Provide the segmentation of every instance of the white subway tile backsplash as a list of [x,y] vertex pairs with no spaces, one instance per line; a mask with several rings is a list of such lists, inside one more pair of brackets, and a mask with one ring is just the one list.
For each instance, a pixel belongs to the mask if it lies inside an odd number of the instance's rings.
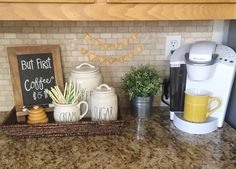
[[23,33],[30,33],[34,32],[34,29],[31,27],[23,27],[22,30]]
[[33,34],[29,34],[29,38],[32,39],[40,39],[41,38],[41,34],[37,33],[31,33]]
[[14,33],[5,33],[4,36],[5,39],[15,39],[16,38],[16,34]]
[[[115,87],[120,99],[121,104],[125,105],[129,104],[129,100],[121,91],[121,78],[126,73],[130,71],[131,66],[135,66],[145,64],[150,64],[155,65],[156,69],[161,72],[163,76],[168,76],[169,72],[168,65],[170,64],[164,55],[165,45],[165,39],[167,35],[181,35],[182,39],[182,44],[193,42],[197,40],[211,40],[213,23],[212,21],[142,21],[138,22],[133,21],[115,22],[59,22],[28,22],[18,21],[16,22],[7,21],[3,22],[0,22],[0,89],[5,89],[4,92],[0,90],[0,110],[10,110],[14,104],[13,94],[12,90],[9,66],[7,56],[7,47],[12,46],[38,45],[49,44],[60,44],[63,73],[66,81],[68,80],[70,73],[72,67],[83,62],[89,62],[99,66],[105,83]],[[101,64],[96,60],[91,62],[87,56],[81,54],[80,49],[83,47],[88,48],[90,52],[103,56],[107,59],[111,56],[118,58],[118,56],[127,55],[128,52],[133,50],[135,45],[140,43],[143,47],[143,51],[133,56],[133,58],[126,59],[124,63],[116,62],[112,64],[108,63],[107,61]],[[105,50],[100,47],[94,47],[91,41],[83,41],[84,33],[88,33],[92,36],[104,42],[112,44],[122,41],[130,37],[132,33],[137,33],[140,40],[138,41],[130,41],[130,47],[116,50],[114,49]],[[155,104],[157,105],[159,100],[157,96]]]
[[9,39],[1,39],[0,44],[1,45],[10,45],[11,44],[11,40]]
[[111,34],[112,33],[102,33],[100,36],[101,39],[107,39],[112,37]]
[[74,32],[73,34],[71,33],[67,33],[69,34],[65,34],[65,39],[76,39],[77,37],[77,36]]

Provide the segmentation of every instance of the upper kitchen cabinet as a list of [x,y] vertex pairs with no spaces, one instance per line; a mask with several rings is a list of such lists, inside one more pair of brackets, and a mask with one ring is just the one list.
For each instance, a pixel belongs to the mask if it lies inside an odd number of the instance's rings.
[[0,0],[0,4],[2,2],[19,3],[93,3],[96,1],[94,0]]
[[108,3],[140,3],[144,4],[151,3],[170,4],[172,3],[173,4],[182,4],[186,3],[190,4],[201,3],[211,4],[212,3],[236,3],[236,0],[107,0]]
[[236,19],[236,0],[0,0],[0,20],[26,20],[33,21],[31,20],[40,21],[131,21],[141,21],[171,20],[203,20],[226,19]]

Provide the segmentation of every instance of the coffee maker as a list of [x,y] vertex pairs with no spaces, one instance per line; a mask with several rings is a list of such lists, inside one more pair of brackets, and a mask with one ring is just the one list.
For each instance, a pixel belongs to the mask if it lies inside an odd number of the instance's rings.
[[[177,128],[185,132],[193,134],[205,134],[214,131],[219,127],[223,126],[224,119],[230,95],[235,73],[235,69],[236,55],[234,51],[230,48],[226,46],[222,45],[209,41],[199,41],[194,43],[185,45],[174,51],[170,58],[170,72],[169,85],[164,86],[164,95],[166,99],[169,94],[170,104],[169,102],[170,110],[170,119]],[[200,123],[192,122],[188,121],[183,118],[184,102],[185,90],[193,88],[206,90],[210,91],[213,95],[218,97],[221,101],[221,107],[212,114],[209,117],[206,121]],[[214,102],[209,107],[215,107]]]

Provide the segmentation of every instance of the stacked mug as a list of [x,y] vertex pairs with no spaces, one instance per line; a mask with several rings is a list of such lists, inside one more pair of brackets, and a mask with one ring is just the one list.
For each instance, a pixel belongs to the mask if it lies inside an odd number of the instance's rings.
[[[185,92],[184,114],[184,119],[191,122],[202,123],[200,122],[205,122],[211,114],[217,110],[221,105],[221,103],[220,98],[211,96],[211,92],[206,90],[201,89],[191,88],[192,89],[187,89]],[[214,107],[215,108],[212,108],[211,103],[212,103],[215,102]]]

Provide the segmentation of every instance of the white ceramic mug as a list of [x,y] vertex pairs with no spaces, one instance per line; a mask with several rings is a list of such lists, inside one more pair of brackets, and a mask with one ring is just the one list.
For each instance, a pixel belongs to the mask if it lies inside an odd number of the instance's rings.
[[[54,118],[56,122],[76,122],[83,118],[86,114],[88,111],[88,103],[85,101],[81,101],[77,104],[78,103],[72,104],[58,104],[54,103],[55,106],[54,111]],[[81,105],[84,104],[86,108],[84,109],[86,110],[81,110]],[[81,115],[81,111],[85,111],[82,113]]]

